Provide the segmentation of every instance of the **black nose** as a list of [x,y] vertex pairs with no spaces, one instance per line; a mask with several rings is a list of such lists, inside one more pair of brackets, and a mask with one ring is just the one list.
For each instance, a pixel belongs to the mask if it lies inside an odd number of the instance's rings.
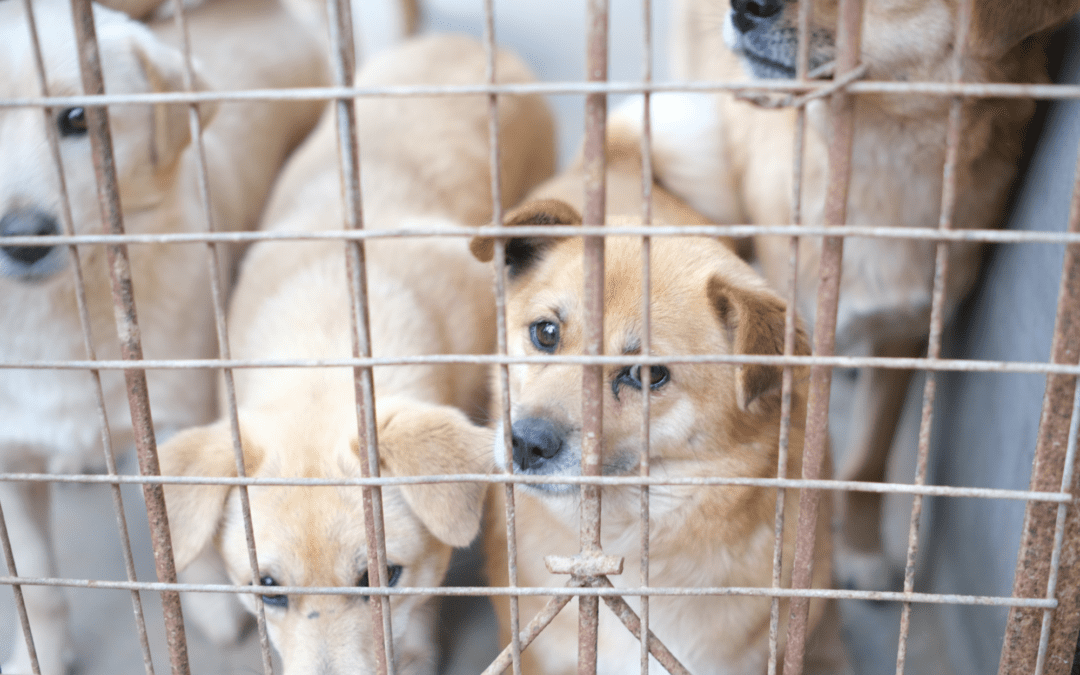
[[781,12],[785,0],[731,0],[733,25],[742,33],[746,33],[758,27],[766,24]]
[[[17,236],[31,236],[54,235],[59,233],[59,228],[56,220],[51,216],[36,210],[20,210],[11,212],[0,218],[0,237]],[[0,246],[0,250],[9,258],[26,265],[31,265],[48,255],[53,247],[49,246]]]
[[518,468],[524,470],[537,469],[560,452],[563,446],[562,432],[551,421],[541,418],[528,418],[514,422],[512,426],[512,439],[514,462]]

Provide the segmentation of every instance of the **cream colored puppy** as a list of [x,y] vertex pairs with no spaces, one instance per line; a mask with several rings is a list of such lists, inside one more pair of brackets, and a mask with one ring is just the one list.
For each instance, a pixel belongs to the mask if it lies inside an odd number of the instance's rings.
[[[85,235],[102,231],[83,109],[55,109],[47,122],[38,108],[7,108],[0,112],[0,343],[0,358],[6,362],[86,359],[67,247],[20,247],[4,245],[5,236],[59,234],[61,227],[61,196],[43,124],[57,127],[75,230]],[[124,105],[108,110],[126,231],[138,233],[205,231],[186,105]],[[86,371],[4,370],[0,374],[0,472],[51,472],[76,469],[103,461],[94,382]],[[198,88],[238,89],[322,85],[327,80],[319,48],[273,0],[239,0],[191,12],[191,37],[198,61]],[[321,104],[247,102],[200,106],[216,228],[253,228],[279,165],[316,122]],[[133,284],[146,358],[208,358],[216,354],[205,246],[130,246]],[[173,46],[172,25],[147,27],[111,10],[93,9],[108,94],[175,91],[183,88],[182,56]],[[31,576],[57,576],[49,538],[49,486],[3,482],[0,491],[19,573]],[[148,372],[149,394],[157,430],[174,430],[209,420],[213,412],[213,381],[211,372],[173,370]],[[70,5],[63,0],[41,0],[33,3],[52,95],[73,95],[81,91]],[[0,4],[0,99],[39,96],[26,18],[20,1]],[[63,591],[55,587],[25,587],[24,593],[43,674],[59,675],[67,654],[67,614]],[[94,344],[98,358],[118,359],[119,352],[104,248],[86,246],[80,250]],[[101,372],[113,446],[119,451],[132,446],[134,436],[121,372]],[[3,672],[31,672],[25,641],[18,635]]]
[[[781,368],[759,365],[672,364],[651,366],[650,464],[653,475],[675,477],[733,476],[766,478],[777,476]],[[780,354],[783,350],[785,305],[723,239],[656,237],[651,243],[651,341],[653,355]],[[666,587],[770,586],[776,491],[743,487],[655,486],[650,491],[650,585]],[[513,356],[581,354],[584,345],[582,240],[521,237],[505,243],[509,277],[507,307],[508,351]],[[641,239],[608,236],[605,247],[604,354],[624,355],[629,365],[605,367],[602,471],[605,476],[638,475],[641,459],[642,369],[630,364],[642,346]],[[651,629],[690,672],[729,675],[766,672],[770,599],[758,597],[654,597],[650,602]],[[509,368],[514,472],[539,477],[580,475],[582,423],[580,366],[521,364]],[[516,492],[519,585],[562,587],[569,580],[547,572],[545,555],[573,555],[579,550],[578,487],[554,484],[521,486]],[[616,587],[639,586],[640,500],[637,488],[602,489],[602,540],[604,553],[626,559],[625,573],[609,577]],[[614,126],[608,135],[608,223],[639,224],[641,159],[636,139]],[[531,200],[507,216],[507,225],[579,224],[583,177],[580,162],[533,192]],[[523,671],[531,675],[576,673],[578,615],[572,602],[522,655]],[[597,672],[621,675],[639,670],[639,643],[611,612],[600,610]],[[486,542],[492,585],[507,586],[506,531],[501,490],[495,490]],[[654,193],[655,222],[668,225],[703,224],[706,219],[658,187]],[[800,375],[794,391],[788,476],[800,476],[806,383]],[[827,586],[830,577],[828,509],[819,520],[814,575],[815,586]],[[835,631],[818,639],[812,665],[830,667],[844,661]],[[783,556],[789,566],[793,555],[797,499],[789,493]],[[527,595],[519,599],[524,625],[543,607],[548,598]],[[503,645],[510,640],[509,599],[496,597]],[[476,239],[472,250],[482,260],[492,259],[494,241]],[[812,606],[811,627],[819,623],[824,604]],[[808,353],[804,334],[799,330],[797,352]],[[495,461],[505,465],[502,444],[495,444]],[[666,672],[653,660],[650,672]]]
[[[719,223],[790,224],[795,116],[793,109],[766,110],[729,96],[656,96],[653,116],[657,180]],[[949,98],[904,94],[857,96],[847,222],[858,225],[936,228],[941,205]],[[909,357],[925,354],[934,271],[934,241],[848,238],[844,244],[836,335],[838,353]],[[696,80],[744,80],[795,77],[798,0],[678,0],[675,13],[674,62],[677,77]],[[1034,102],[1023,99],[969,99],[964,108],[956,175],[957,199],[953,228],[992,227],[998,225]],[[959,0],[871,0],[865,3],[860,58],[870,80],[950,81]],[[1043,82],[1047,80],[1043,39],[1049,30],[1080,10],[1078,1],[974,0],[971,30],[962,72],[965,82]],[[860,373],[846,455],[839,478],[881,481],[911,372],[869,369]],[[881,558],[880,493],[850,493],[844,502],[844,531],[846,583],[880,589],[889,582]],[[830,114],[827,101],[809,104],[803,188],[803,223],[820,225],[824,218]],[[946,320],[975,283],[982,252],[976,244],[952,244],[944,315]],[[810,35],[810,68],[821,67],[834,59],[838,0],[815,0]],[[799,249],[798,300],[801,315],[813,322],[819,273],[821,238],[803,237]],[[775,289],[787,289],[789,248],[787,237],[755,237],[754,245],[764,273]],[[640,114],[630,110],[626,119],[640,123]]]
[[[366,596],[283,595],[274,586],[357,587],[369,582],[360,488],[254,487],[250,491],[259,569],[253,576],[248,560],[237,491],[227,486],[167,487],[166,495],[178,566],[184,566],[211,545],[222,553],[234,583],[261,585],[271,638],[282,657],[286,675],[373,672],[370,601]],[[491,220],[486,96],[362,99],[356,103],[366,228],[438,227],[452,232]],[[494,307],[490,270],[470,257],[465,238],[452,237],[372,240],[366,245],[368,304],[373,352],[376,357],[486,353],[494,347]],[[253,246],[245,260],[230,312],[233,357],[246,359],[339,358],[351,356],[349,285],[342,242],[264,243]],[[348,478],[361,475],[353,369],[241,369],[234,374],[248,476]],[[374,371],[379,450],[383,473],[397,476],[485,471],[490,465],[491,432],[470,422],[466,412],[480,415],[486,396],[482,366],[379,366]],[[484,486],[449,483],[383,489],[389,586],[436,586],[443,580],[452,547],[467,545],[479,529]],[[336,120],[332,111],[284,170],[264,222],[266,231],[313,232],[343,227]],[[429,37],[378,56],[359,73],[358,86],[482,83],[485,77],[485,54],[479,43],[465,37]],[[541,98],[505,96],[499,99],[502,197],[509,205],[552,171],[554,148],[552,120]],[[162,473],[207,476],[236,475],[227,420],[185,432],[160,447]],[[405,595],[390,599],[397,673],[432,673],[435,665],[431,607],[423,597]],[[518,59],[501,52],[497,66],[501,82],[522,82],[534,79]]]

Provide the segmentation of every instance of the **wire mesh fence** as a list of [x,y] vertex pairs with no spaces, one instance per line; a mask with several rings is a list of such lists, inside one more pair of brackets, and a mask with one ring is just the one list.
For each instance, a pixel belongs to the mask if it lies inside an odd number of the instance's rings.
[[[608,2],[588,0],[586,82],[497,83],[494,1],[484,2],[487,81],[465,86],[354,87],[353,7],[343,0],[328,1],[331,86],[251,91],[198,91],[182,2],[173,3],[184,59],[182,92],[107,94],[90,0],[72,0],[82,93],[52,92],[37,35],[52,28],[29,24],[38,89],[0,99],[1,111],[41,110],[49,152],[61,194],[57,233],[5,235],[4,250],[61,247],[68,252],[85,357],[77,359],[4,358],[2,373],[86,372],[92,379],[105,475],[39,470],[5,471],[0,481],[30,490],[56,483],[105,484],[112,490],[127,581],[21,574],[15,562],[21,538],[12,538],[0,509],[0,536],[15,604],[32,669],[40,673],[37,635],[22,595],[29,589],[58,587],[130,591],[146,673],[155,671],[141,594],[160,595],[171,672],[191,673],[180,593],[246,594],[254,599],[263,672],[274,672],[263,587],[178,583],[164,498],[164,485],[228,485],[239,494],[251,579],[263,577],[247,491],[252,486],[342,486],[363,491],[367,587],[277,586],[274,593],[289,596],[337,594],[370,598],[374,673],[396,671],[390,599],[402,596],[510,596],[510,643],[486,672],[522,671],[522,652],[572,599],[579,610],[578,673],[603,672],[596,649],[602,603],[637,637],[651,629],[649,598],[740,596],[772,599],[767,672],[802,673],[812,598],[902,603],[895,672],[903,673],[913,604],[985,605],[1010,608],[999,672],[1066,672],[1072,664],[1080,622],[1075,612],[1078,582],[1069,566],[1077,547],[1073,468],[1080,411],[1077,280],[1080,270],[1080,186],[1075,189],[1066,233],[952,228],[961,188],[956,183],[965,102],[984,99],[1080,99],[1080,86],[963,82],[963,65],[975,0],[960,0],[950,82],[870,82],[860,62],[861,0],[841,0],[833,80],[809,80],[810,1],[799,3],[800,52],[795,79],[745,82],[654,82],[650,0],[643,0],[643,78],[637,82],[608,81]],[[466,246],[465,237],[581,237],[584,241],[585,346],[580,356],[516,356],[508,348],[506,264],[504,247],[495,246],[497,354],[384,357],[372,355],[364,247],[377,239],[448,236],[445,228],[384,230],[365,222],[355,99],[479,95],[488,98],[489,163],[500,163],[498,112],[500,97],[517,94],[571,94],[585,99],[583,226],[481,227],[456,234]],[[626,365],[628,356],[605,354],[604,306],[605,237],[637,236],[642,243],[642,339],[631,360],[644,372],[643,390],[649,390],[650,367],[678,364],[775,365],[783,368],[779,465],[771,478],[654,475],[650,470],[650,396],[641,397],[643,453],[634,475],[603,475],[605,369]],[[495,374],[494,418],[506,466],[514,466],[510,369],[517,364],[570,364],[583,369],[582,466],[578,476],[533,476],[505,473],[380,477],[373,368],[446,363],[487,364]],[[792,225],[653,225],[650,97],[671,91],[787,96],[780,102],[797,109]],[[678,236],[747,237],[762,234],[790,236],[793,265],[799,253],[796,236],[823,236],[811,356],[796,355],[796,274],[789,275],[782,355],[724,354],[652,354],[651,243]],[[198,105],[216,101],[327,100],[335,115],[345,220],[338,229],[315,233],[218,231]],[[231,357],[226,309],[229,281],[221,272],[228,245],[265,241],[339,240],[349,262],[352,358],[256,360]],[[942,358],[950,243],[979,242],[1015,245],[1065,245],[1066,255],[1058,297],[1054,347],[1045,363]],[[233,372],[242,368],[351,368],[354,377],[362,478],[247,477]],[[654,486],[744,486],[777,491],[772,584],[767,587],[666,587],[650,584],[650,488]],[[382,487],[461,481],[482,483],[502,492],[505,511],[509,587],[392,587],[383,520]],[[938,372],[1036,373],[1048,378],[1030,490],[1011,490],[927,484]],[[950,107],[938,228],[846,224],[857,96],[914,95],[946,99]],[[836,354],[835,338],[844,240],[849,237],[933,242],[936,259],[925,357],[905,358]],[[916,471],[911,483],[834,480],[828,474],[830,391],[834,368],[916,369],[925,372]],[[108,115],[121,107],[185,104],[203,219],[200,233],[126,233]],[[1014,591],[1009,597],[915,592],[922,500],[926,498],[1023,500],[1027,510]],[[843,491],[913,495],[903,589],[894,591],[815,588],[812,575],[819,502]],[[144,283],[132,269],[128,249],[164,246],[205,247],[218,358],[144,358],[132,288]],[[160,476],[147,371],[217,371],[235,459],[235,477]],[[520,586],[517,561],[545,553],[518,548],[515,500],[521,485],[577,485],[581,495],[581,550],[578,556],[548,560],[548,570],[571,577],[565,588]],[[643,94],[642,226],[605,225],[607,99],[612,94]],[[65,181],[57,113],[82,109],[89,140],[102,230],[97,233],[75,222]],[[601,487],[640,486],[639,586],[611,585],[625,563],[603,554]],[[829,170],[822,224],[802,222],[801,158],[809,103],[829,99]],[[92,249],[105,251],[119,358],[98,358],[82,261]],[[139,581],[132,558],[120,485],[140,485],[151,533],[157,581]],[[119,473],[102,373],[122,374],[140,476]],[[796,367],[810,370],[800,477],[786,478]],[[660,639],[640,640],[640,672],[650,672],[650,656],[670,673],[689,672]],[[504,222],[499,172],[491,171],[492,222]],[[541,616],[522,616],[517,598],[551,598]],[[794,550],[784,550],[785,517],[798,513]],[[26,17],[35,16],[33,0],[21,1]],[[784,504],[798,490],[796,509]]]

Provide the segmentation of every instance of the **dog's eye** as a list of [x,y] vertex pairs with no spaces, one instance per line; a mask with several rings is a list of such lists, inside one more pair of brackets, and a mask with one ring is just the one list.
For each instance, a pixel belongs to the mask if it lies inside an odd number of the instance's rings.
[[533,344],[542,351],[553,353],[559,344],[560,334],[559,326],[551,321],[544,320],[540,320],[533,323],[530,327],[530,333]]
[[[285,595],[264,595],[262,597],[264,603],[269,606],[285,608],[288,604],[288,597]],[[277,586],[279,585],[275,579],[268,575],[260,577],[260,585],[267,587]]]
[[[388,567],[388,581],[387,586],[392,587],[396,585],[400,579],[403,571],[403,566],[391,564]],[[357,583],[357,587],[369,587],[369,576],[366,569]],[[361,596],[365,601],[369,600],[369,596]]]
[[[669,371],[665,366],[657,365],[650,366],[650,387],[653,391],[663,386],[668,382],[670,375]],[[641,365],[634,367],[631,371],[631,375],[640,388],[642,382],[641,377]]]
[[[612,381],[612,388],[614,396],[618,399],[620,386],[625,384],[636,390],[641,390],[642,386],[641,373],[641,365],[636,366],[628,366],[619,371]],[[650,389],[655,391],[667,384],[670,379],[670,373],[667,367],[660,365],[650,366]]]
[[87,131],[87,123],[85,117],[85,110],[81,107],[73,107],[62,110],[57,117],[57,127],[62,137],[84,135]]

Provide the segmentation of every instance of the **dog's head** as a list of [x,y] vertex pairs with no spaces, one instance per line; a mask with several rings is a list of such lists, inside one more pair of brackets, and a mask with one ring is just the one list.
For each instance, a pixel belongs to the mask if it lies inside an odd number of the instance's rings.
[[[957,30],[958,0],[864,0],[860,61],[869,67],[870,78],[906,81],[947,79]],[[1056,0],[1033,2],[1026,0],[974,0],[965,79],[977,81],[1023,78],[1027,73],[1004,73],[997,70],[1029,38],[1058,25],[1080,10],[1078,0]],[[758,78],[793,78],[795,74],[799,0],[722,0],[716,2],[718,11],[726,11],[723,26],[724,38],[730,48],[741,56],[748,70]],[[810,69],[821,66],[834,59],[839,0],[814,0],[810,34]]]
[[[254,577],[249,563],[238,489],[226,486],[166,487],[165,493],[177,565],[181,570],[211,544],[218,546],[234,584],[264,586],[263,600],[271,639],[282,657],[285,675],[375,672],[369,596],[286,595],[274,591],[278,586],[367,587],[369,578],[362,489],[358,487],[250,487],[249,492],[259,571]],[[432,587],[441,584],[453,547],[467,545],[478,533],[485,487],[467,482],[386,487],[382,490],[388,573],[385,583],[391,586]],[[382,474],[393,476],[452,474],[487,471],[492,432],[475,426],[457,409],[413,402],[385,406],[380,402],[378,429]],[[246,474],[259,477],[360,477],[360,459],[355,427],[338,435],[315,428],[309,419],[287,424],[281,414],[241,414]],[[227,422],[181,433],[159,448],[163,475],[236,476],[232,441]],[[421,672],[431,663],[433,644],[424,597],[407,595],[390,597],[397,672]],[[254,611],[254,596],[244,594],[244,603]]]
[[[607,237],[605,247],[604,354],[625,356],[626,365],[605,366],[602,470],[606,476],[637,473],[642,450],[642,394],[650,395],[650,460],[656,472],[684,475],[719,471],[726,475],[765,475],[775,471],[775,440],[778,427],[781,370],[780,366],[678,363],[677,355],[720,354],[782,355],[786,304],[766,287],[763,281],[721,241],[705,238],[654,238],[651,245],[651,351],[654,356],[672,355],[672,363],[651,365],[645,385],[641,366],[632,363],[643,347],[641,239],[633,237]],[[506,240],[505,251],[509,277],[507,306],[508,350],[514,356],[582,354],[584,321],[582,240],[522,237]],[[514,471],[534,475],[576,475],[580,474],[582,423],[582,367],[575,365],[511,364],[510,381]],[[507,216],[507,224],[579,224],[581,219],[568,205],[554,200],[529,202]],[[483,261],[493,255],[492,239],[475,239],[471,250]],[[575,486],[546,484],[535,489],[549,495],[578,495]],[[808,353],[805,337],[800,330],[797,352]],[[502,448],[496,446],[495,461],[505,465]]]
[[[81,106],[52,109],[47,117],[38,107],[0,110],[0,238],[0,276],[29,281],[49,279],[65,266],[66,251],[63,247],[2,245],[2,237],[60,234],[62,214],[61,185],[47,140],[45,124],[55,127],[59,141],[64,180],[69,197],[75,230],[83,234],[100,230],[100,218],[86,112]],[[179,156],[191,139],[186,105],[118,105],[109,107],[110,128],[122,207],[126,213],[153,208],[161,202],[175,177]],[[180,52],[162,43],[147,27],[118,12],[94,6],[94,16],[107,94],[126,94],[183,90],[183,61]],[[83,93],[70,5],[62,0],[47,0],[33,3],[50,95],[71,96]],[[35,98],[41,95],[28,22],[21,2],[3,2],[0,11],[0,98]],[[207,123],[214,107],[201,105],[200,114]],[[195,88],[206,89],[204,82],[196,76]]]

